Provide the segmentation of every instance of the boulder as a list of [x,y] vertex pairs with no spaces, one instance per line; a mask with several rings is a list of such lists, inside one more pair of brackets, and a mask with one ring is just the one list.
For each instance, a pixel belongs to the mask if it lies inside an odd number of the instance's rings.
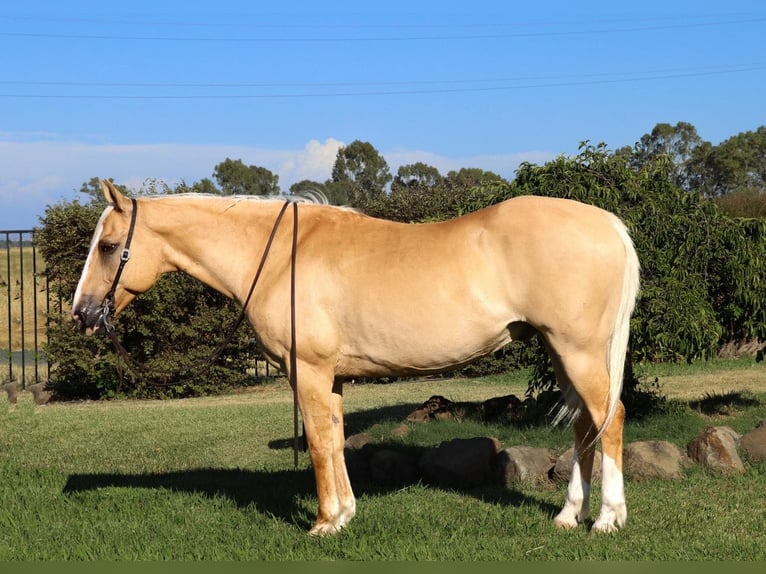
[[692,461],[678,446],[666,441],[638,441],[629,444],[625,447],[623,455],[623,470],[626,477],[634,480],[653,479],[682,479],[684,469],[692,465]]
[[347,449],[356,450],[360,450],[366,445],[374,441],[374,438],[371,433],[366,432],[362,432],[350,436],[346,438],[344,447]]
[[18,396],[19,392],[19,382],[11,382],[5,384],[1,387],[7,394],[9,404],[14,405],[17,403]]
[[[559,482],[568,482],[571,477],[573,465],[574,448],[570,448],[557,458],[553,467],[550,475],[553,480]],[[594,454],[594,460],[591,478],[591,483],[600,482],[601,478],[602,458],[601,452],[597,450]]]
[[753,431],[741,436],[739,443],[739,451],[748,460],[756,462],[766,461],[766,419],[763,419],[756,427]]
[[29,389],[33,396],[34,403],[37,405],[44,405],[48,403],[52,396],[52,392],[46,389],[47,383],[38,383],[30,386]]
[[368,457],[369,471],[371,480],[377,484],[390,487],[400,487],[415,483],[419,480],[417,464],[417,460],[407,454],[388,449],[373,450]]
[[719,427],[709,427],[687,444],[687,454],[699,464],[709,469],[725,474],[735,474],[744,472],[744,466],[737,451],[737,443],[740,437],[731,427],[721,426]]
[[514,446],[501,450],[497,456],[497,464],[504,479],[507,484],[519,482],[540,483],[548,480],[550,472],[554,465],[554,458],[548,449],[525,446]]
[[411,422],[426,422],[432,418],[442,419],[451,417],[454,406],[453,402],[440,395],[434,395],[409,415],[406,419]]
[[491,398],[483,402],[481,405],[482,418],[486,421],[507,420],[513,418],[513,413],[522,406],[522,402],[514,395],[510,394],[504,396]]
[[480,437],[465,439],[455,439],[441,443],[438,447],[426,450],[420,458],[418,465],[424,480],[435,485],[446,488],[471,488],[491,480],[495,473],[495,460],[500,444],[496,438]]

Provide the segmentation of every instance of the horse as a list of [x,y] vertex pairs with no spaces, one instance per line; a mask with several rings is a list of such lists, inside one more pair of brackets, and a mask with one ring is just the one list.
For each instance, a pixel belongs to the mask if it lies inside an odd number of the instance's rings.
[[563,509],[553,518],[556,527],[572,528],[588,519],[590,486],[595,446],[599,440],[602,448],[602,501],[591,531],[612,532],[623,526],[627,518],[622,469],[624,409],[620,397],[632,315],[639,288],[639,261],[625,224],[611,212],[573,200],[523,195],[447,221],[426,223],[398,223],[370,217],[353,209],[307,202],[293,203],[293,216],[278,222],[288,202],[279,199],[191,194],[127,198],[109,181],[100,182],[108,204],[98,221],[72,304],[72,318],[85,335],[112,328],[108,317],[123,310],[137,295],[150,289],[164,272],[183,271],[240,303],[265,357],[289,375],[301,414],[318,496],[316,520],[309,532],[314,535],[334,534],[348,524],[357,510],[344,459],[343,382],[356,377],[410,376],[444,372],[468,363],[537,332],[549,354],[563,399],[562,411],[574,427],[574,460]]

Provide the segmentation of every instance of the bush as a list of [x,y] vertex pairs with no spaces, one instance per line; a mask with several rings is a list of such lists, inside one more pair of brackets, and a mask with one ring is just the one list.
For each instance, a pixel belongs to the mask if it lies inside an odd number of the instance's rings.
[[[131,357],[129,365],[116,355],[108,337],[85,337],[73,328],[66,308],[52,313],[46,352],[53,367],[51,386],[59,398],[164,397],[181,397],[215,393],[254,382],[252,373],[258,356],[249,329],[245,326],[240,328],[215,364],[208,361],[216,346],[224,341],[240,309],[234,302],[183,273],[164,275],[155,287],[139,297],[117,317],[115,323],[117,336]],[[89,242],[103,206],[96,203],[85,206],[76,201],[48,207],[38,239],[40,250],[46,261],[51,288],[58,291],[65,302],[71,302],[88,250]]]

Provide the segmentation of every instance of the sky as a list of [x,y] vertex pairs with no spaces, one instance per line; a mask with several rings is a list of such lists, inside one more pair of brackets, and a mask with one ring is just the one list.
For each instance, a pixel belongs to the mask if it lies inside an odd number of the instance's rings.
[[520,162],[544,163],[560,155],[575,156],[582,141],[604,142],[611,151],[636,142],[658,123],[691,122],[702,138],[714,144],[766,124],[766,5],[761,0],[601,2],[481,0],[399,1],[161,0],[121,2],[28,0],[2,3],[0,24],[0,230],[38,227],[47,205],[88,198],[77,190],[93,177],[110,178],[137,191],[154,180],[173,186],[212,177],[215,165],[230,157],[277,173],[283,192],[300,179],[327,181],[339,147],[357,140],[370,142],[386,160],[393,175],[400,166],[423,161],[444,173],[465,167],[483,168],[511,180]]

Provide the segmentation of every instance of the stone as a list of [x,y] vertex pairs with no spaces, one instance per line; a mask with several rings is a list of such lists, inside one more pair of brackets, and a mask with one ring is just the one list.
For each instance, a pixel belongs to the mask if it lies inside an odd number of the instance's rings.
[[14,405],[17,403],[18,396],[19,390],[19,382],[11,382],[1,386],[7,394],[9,404]]
[[732,428],[724,426],[708,427],[699,435],[687,444],[687,454],[700,465],[723,474],[734,474],[743,473],[745,469],[737,450],[737,443],[740,437]]
[[417,461],[411,457],[403,453],[388,449],[379,449],[372,452],[368,457],[370,477],[372,481],[382,486],[395,487],[400,487],[415,483],[419,480]]
[[540,483],[548,480],[550,472],[554,465],[554,458],[548,449],[525,446],[514,446],[501,450],[497,456],[497,464],[506,484],[519,482]]
[[46,383],[36,383],[38,384],[30,385],[29,389],[33,396],[34,403],[37,405],[44,405],[48,403],[52,395],[51,391],[46,389]]
[[509,412],[519,408],[522,402],[513,394],[504,396],[491,398],[483,402],[481,407],[484,420],[492,421],[497,420],[502,420],[508,418],[513,418],[508,416]]
[[495,460],[500,444],[496,438],[482,437],[475,437],[467,439],[456,439],[443,442],[437,447],[426,450],[420,458],[418,465],[424,480],[439,487],[460,489],[474,487],[492,480],[495,475]]
[[678,446],[667,441],[637,441],[627,445],[624,450],[623,457],[623,469],[625,477],[635,480],[654,479],[679,479],[683,477],[683,471],[694,463]]
[[[551,472],[551,477],[554,481],[561,482],[569,482],[572,473],[574,453],[574,448],[570,448],[559,456],[556,460]],[[591,484],[601,481],[602,457],[601,452],[597,450],[594,454],[593,468],[591,476]]]
[[454,406],[453,402],[440,395],[434,395],[409,415],[406,419],[411,422],[426,422],[433,418],[441,418],[439,419],[451,418],[452,410]]
[[346,438],[344,448],[354,450],[359,450],[369,443],[373,442],[374,438],[371,433],[366,432],[362,432],[350,436]]
[[759,462],[766,461],[766,418],[758,424],[754,430],[741,436],[739,443],[739,450],[748,461]]

